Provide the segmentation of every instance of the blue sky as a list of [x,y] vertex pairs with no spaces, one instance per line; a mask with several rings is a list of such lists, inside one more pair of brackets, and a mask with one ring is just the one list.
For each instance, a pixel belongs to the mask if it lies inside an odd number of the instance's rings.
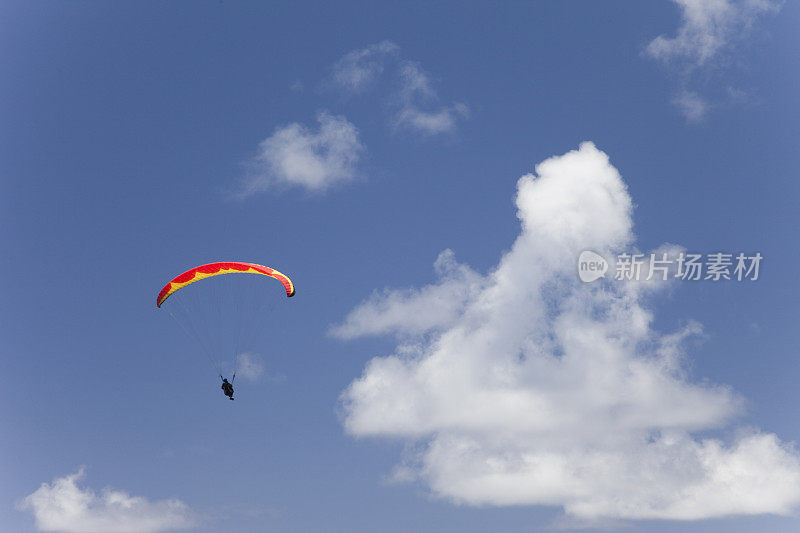
[[[685,1],[680,2],[348,3],[141,2],[127,3],[4,2],[1,6],[0,237],[4,243],[0,367],[8,382],[0,409],[0,522],[4,531],[318,531],[544,531],[559,527],[633,526],[637,532],[797,531],[800,478],[797,331],[797,161],[800,7],[793,3]],[[156,294],[172,276],[201,263],[231,258],[274,266],[294,279],[298,296],[276,303],[254,349],[252,380],[237,380],[237,402],[224,401],[214,369],[168,315],[154,306]],[[579,283],[574,276],[578,250],[760,253],[765,257],[757,282]]]

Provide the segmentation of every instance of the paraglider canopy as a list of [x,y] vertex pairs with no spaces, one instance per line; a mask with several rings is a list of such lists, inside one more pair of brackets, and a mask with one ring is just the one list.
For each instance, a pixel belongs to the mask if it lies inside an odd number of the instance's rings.
[[295,293],[294,285],[288,277],[274,269],[261,265],[243,262],[215,262],[193,268],[177,276],[166,285],[160,292],[157,298],[157,306],[160,307],[169,296],[180,289],[190,284],[205,278],[218,275],[238,273],[251,274],[260,274],[275,278],[283,284],[288,297],[292,297]]

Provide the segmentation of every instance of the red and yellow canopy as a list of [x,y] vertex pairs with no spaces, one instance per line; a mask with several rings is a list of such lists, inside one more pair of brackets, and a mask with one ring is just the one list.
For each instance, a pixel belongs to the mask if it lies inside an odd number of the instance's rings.
[[243,262],[215,262],[193,268],[177,276],[163,287],[157,298],[157,306],[160,307],[169,296],[178,290],[192,283],[208,277],[224,274],[259,274],[268,276],[276,279],[282,283],[286,291],[288,297],[292,297],[295,293],[294,285],[288,277],[278,271],[266,266]]

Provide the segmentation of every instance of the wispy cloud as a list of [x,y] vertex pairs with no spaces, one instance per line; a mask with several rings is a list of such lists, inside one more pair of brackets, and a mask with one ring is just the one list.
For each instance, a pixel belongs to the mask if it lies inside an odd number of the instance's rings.
[[653,58],[665,61],[679,60],[697,66],[702,66],[716,56],[734,40],[740,38],[763,13],[779,11],[779,3],[766,0],[673,0],[680,6],[682,13],[682,23],[674,37],[658,36],[647,45],[646,52]]
[[685,90],[673,99],[673,104],[677,106],[685,117],[690,122],[698,122],[703,120],[708,110],[709,106],[705,100],[695,92]]
[[319,128],[314,131],[298,123],[292,123],[277,129],[271,136],[260,143],[258,155],[247,164],[249,173],[239,193],[239,197],[246,197],[258,192],[284,186],[295,186],[316,192],[323,191],[335,185],[350,181],[356,177],[356,167],[364,148],[360,141],[357,128],[344,117],[323,112],[318,115]]
[[40,531],[71,533],[154,533],[188,528],[195,525],[194,514],[182,501],[173,500],[150,501],[142,497],[132,496],[124,492],[109,488],[104,489],[99,495],[90,489],[78,487],[77,481],[84,476],[82,468],[78,473],[54,479],[52,483],[45,483],[19,503],[18,508],[32,512],[35,518],[36,526]]
[[438,283],[422,288],[378,293],[353,311],[332,333],[344,338],[378,334],[396,334],[399,343],[393,356],[373,358],[342,395],[346,432],[356,436],[390,436],[418,444],[397,469],[397,479],[420,479],[438,496],[469,505],[562,505],[569,520],[594,524],[623,519],[698,519],[740,514],[789,513],[800,501],[800,457],[773,434],[742,429],[728,441],[694,435],[698,432],[728,427],[741,410],[742,400],[725,386],[692,382],[686,369],[686,339],[700,334],[700,326],[692,322],[675,332],[662,334],[652,328],[653,315],[646,306],[668,283],[580,283],[575,272],[579,252],[589,249],[610,255],[633,245],[632,201],[618,172],[593,144],[584,142],[578,150],[546,160],[518,182],[516,202],[522,230],[491,272],[481,276],[446,252],[437,261]]
[[399,68],[401,83],[399,92],[400,108],[394,121],[397,126],[409,128],[421,133],[431,135],[446,133],[454,131],[459,120],[465,118],[470,114],[467,105],[459,103],[443,106],[438,104],[438,97],[433,88],[429,77],[416,62],[404,61]]
[[331,81],[339,88],[352,93],[361,93],[370,87],[384,70],[386,62],[399,53],[399,47],[391,41],[384,41],[348,53],[340,59],[333,65]]
[[699,106],[700,98],[697,94],[686,89],[694,72],[713,64],[718,65],[720,56],[735,43],[744,39],[759,17],[767,13],[776,12],[780,9],[780,3],[768,0],[673,0],[681,8],[682,22],[675,35],[671,37],[661,35],[652,40],[644,50],[647,56],[678,68],[684,90],[673,101],[681,110],[689,121],[698,121],[705,113],[707,106]]
[[236,372],[238,376],[251,381],[256,381],[264,375],[264,367],[262,361],[257,355],[247,352],[238,355],[236,359]]
[[458,122],[469,116],[469,108],[462,103],[441,104],[429,75],[424,71],[419,63],[402,58],[399,47],[391,41],[384,41],[348,53],[334,64],[330,82],[338,88],[349,94],[361,94],[372,88],[379,77],[388,69],[395,74],[396,85],[393,90],[394,94],[385,96],[396,106],[397,110],[392,119],[392,126],[409,129],[427,135],[434,135],[452,132],[456,129]]

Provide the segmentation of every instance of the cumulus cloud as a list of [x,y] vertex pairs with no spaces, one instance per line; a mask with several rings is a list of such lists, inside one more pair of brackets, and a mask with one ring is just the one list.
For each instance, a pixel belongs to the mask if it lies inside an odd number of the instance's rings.
[[[787,513],[800,501],[800,459],[796,451],[772,434],[742,429],[729,439],[707,437],[710,430],[730,428],[743,401],[726,386],[693,381],[687,371],[686,340],[702,332],[694,322],[666,335],[654,330],[648,303],[673,282],[580,282],[576,273],[578,255],[587,248],[610,257],[633,246],[632,201],[618,172],[592,143],[583,143],[578,150],[546,160],[518,181],[516,201],[522,232],[490,273],[483,275],[456,263],[448,250],[437,260],[440,281],[424,288],[378,292],[354,310],[332,332],[343,338],[380,334],[395,334],[398,344],[394,355],[375,357],[341,395],[344,429],[353,436],[395,437],[412,445],[395,473],[399,480],[419,479],[436,495],[457,503],[473,505],[546,505],[562,507],[570,520],[599,523],[623,519],[700,519],[738,514]],[[664,246],[662,252],[674,254],[678,247]]]
[[244,197],[279,186],[297,186],[313,192],[323,191],[334,185],[353,180],[357,176],[356,167],[364,148],[360,141],[357,128],[344,117],[323,112],[318,115],[319,127],[315,132],[296,122],[276,129],[272,135],[260,143],[258,155],[248,164],[249,173],[238,196]]
[[142,497],[132,496],[124,492],[109,488],[104,489],[99,495],[90,489],[78,487],[77,481],[83,477],[85,471],[81,470],[74,474],[54,479],[52,483],[44,483],[35,491],[19,503],[19,509],[31,511],[35,518],[36,526],[40,531],[70,533],[153,533],[188,528],[196,525],[192,511],[181,501],[172,499],[152,502]]
[[387,61],[398,54],[400,48],[391,41],[384,41],[348,53],[336,62],[333,67],[331,81],[339,88],[348,92],[360,93],[369,88],[383,71]]
[[437,104],[438,97],[432,86],[429,76],[422,69],[418,63],[405,60],[400,66],[399,72],[401,81],[399,93],[400,108],[394,120],[397,126],[409,128],[424,134],[432,135],[454,131],[459,120],[467,117],[469,113],[468,107],[460,103],[442,106]]

